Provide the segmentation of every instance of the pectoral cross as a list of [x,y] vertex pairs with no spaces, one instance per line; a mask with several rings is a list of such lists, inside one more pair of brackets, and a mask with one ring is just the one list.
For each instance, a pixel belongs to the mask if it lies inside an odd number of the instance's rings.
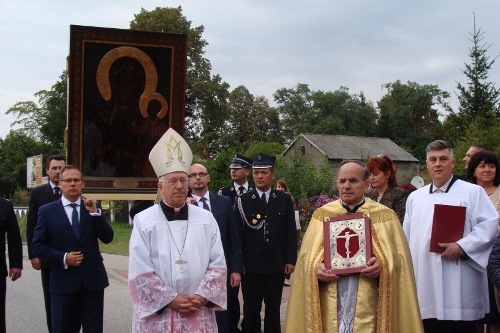
[[183,265],[187,263],[187,260],[184,260],[180,254],[179,259],[175,260],[175,264],[178,264],[180,267],[180,272],[182,273],[184,272],[183,267]]

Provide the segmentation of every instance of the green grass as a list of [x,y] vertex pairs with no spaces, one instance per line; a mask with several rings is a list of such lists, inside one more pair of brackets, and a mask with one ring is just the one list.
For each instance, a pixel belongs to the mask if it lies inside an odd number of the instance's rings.
[[19,215],[16,214],[17,219],[21,234],[22,241],[25,242],[26,242],[26,232],[27,218],[27,214],[23,215],[20,219]]
[[112,242],[108,244],[104,244],[99,241],[99,245],[101,252],[119,255],[128,256],[129,254],[129,241],[132,230],[132,226],[127,223],[117,222],[111,222],[110,224],[114,231],[114,238]]

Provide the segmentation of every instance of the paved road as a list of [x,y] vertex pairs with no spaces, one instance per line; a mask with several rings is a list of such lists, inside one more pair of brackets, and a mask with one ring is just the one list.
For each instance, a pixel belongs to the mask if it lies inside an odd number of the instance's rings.
[[[27,257],[27,249],[24,245],[23,271],[20,279],[14,282],[8,280],[7,286],[6,317],[7,333],[47,333],[40,272],[33,269]],[[102,253],[109,278],[110,286],[105,289],[104,332],[109,333],[124,333],[131,332],[131,323],[132,303],[129,296],[127,284],[128,257]],[[281,311],[281,323],[284,323],[290,288],[283,288]],[[264,318],[264,311],[260,315]],[[242,298],[240,290],[240,303]]]
[[[30,262],[27,257],[27,251],[25,246],[23,254],[25,254],[23,262],[24,267],[21,278],[13,283],[10,279],[7,284],[6,317],[7,332],[18,333],[47,333],[42,289],[41,285],[40,272],[33,269]],[[103,254],[104,259],[104,263],[107,268],[110,285],[105,291],[104,332],[109,333],[125,333],[131,331],[131,320],[132,306],[127,287],[126,279],[115,271],[126,268],[128,258],[125,257]]]

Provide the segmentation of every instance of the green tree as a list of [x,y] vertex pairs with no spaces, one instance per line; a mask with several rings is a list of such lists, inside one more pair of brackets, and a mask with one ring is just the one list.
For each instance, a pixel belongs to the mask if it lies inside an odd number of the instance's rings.
[[348,87],[341,87],[333,92],[324,92],[320,91],[314,92],[312,96],[314,112],[308,122],[314,124],[309,131],[310,133],[348,135],[357,136],[374,136],[376,133],[376,123],[378,116],[375,108],[370,102],[368,104],[362,91],[359,95],[349,93]]
[[229,95],[228,106],[229,114],[226,122],[224,131],[221,135],[221,138],[219,146],[225,149],[232,146],[239,150],[243,150],[247,148],[245,146],[248,142],[253,130],[253,126],[249,126],[251,122],[253,110],[254,97],[245,86],[242,85],[235,88]]
[[279,89],[273,94],[274,100],[277,104],[277,108],[282,124],[282,134],[285,142],[290,142],[298,136],[302,132],[306,132],[305,130],[303,121],[306,116],[306,114],[311,113],[313,104],[312,97],[312,93],[307,84],[298,83],[294,88],[283,88]]
[[474,21],[474,32],[471,36],[472,47],[469,50],[469,56],[471,60],[470,64],[465,63],[465,69],[461,71],[467,77],[468,83],[464,85],[457,81],[458,97],[460,105],[458,109],[458,113],[451,111],[445,122],[445,128],[448,140],[455,143],[467,132],[470,124],[479,117],[486,121],[485,122],[479,121],[477,125],[484,123],[486,129],[491,127],[490,122],[500,120],[500,89],[497,89],[494,82],[488,82],[488,73],[495,62],[496,58],[492,59],[486,54],[491,45],[487,46],[483,41],[484,33],[479,29],[476,30],[475,19]]
[[228,110],[228,115],[222,131],[218,135],[211,144],[212,154],[216,155],[222,151],[232,148],[238,151],[243,151],[248,148],[250,144],[261,141],[276,142],[282,143],[282,136],[280,132],[280,120],[276,109],[270,106],[269,102],[265,97],[252,95],[246,87],[242,85],[237,87],[230,93],[227,106]]
[[425,160],[425,148],[428,143],[436,139],[440,138],[442,125],[439,119],[440,114],[437,107],[444,109],[450,109],[446,100],[450,97],[449,93],[439,89],[437,85],[423,85],[410,81],[406,84],[402,84],[398,79],[396,82],[384,84],[382,87],[388,90],[378,103],[379,112],[378,131],[378,136],[387,137],[399,145],[410,148],[413,155],[420,160]]
[[193,150],[200,153],[205,149],[211,149],[210,144],[215,137],[220,134],[225,120],[228,116],[226,105],[228,95],[229,85],[218,75],[211,76],[211,63],[205,56],[204,48],[209,44],[202,36],[204,29],[203,25],[192,27],[192,22],[183,15],[181,6],[176,8],[158,7],[151,11],[141,8],[140,14],[136,14],[130,24],[130,29],[172,33],[187,34],[188,42],[187,76],[186,99],[186,109],[187,137],[190,142],[194,143]]
[[230,170],[229,166],[231,161],[235,155],[235,151],[233,149],[229,149],[223,151],[218,155],[216,159],[208,161],[204,160],[193,161],[193,163],[200,163],[204,165],[210,175],[210,181],[208,185],[210,191],[217,193],[219,188],[229,185],[232,181],[230,177]]
[[495,88],[495,83],[486,81],[488,78],[488,73],[495,62],[496,57],[492,60],[486,55],[487,51],[491,45],[482,44],[484,33],[481,32],[481,28],[477,30],[474,22],[474,34],[470,34],[473,38],[469,40],[474,44],[470,49],[469,57],[471,58],[471,64],[465,64],[466,69],[462,71],[468,79],[468,85],[464,87],[461,83],[457,82],[457,88],[460,93],[458,96],[460,104],[459,109],[460,114],[472,118],[476,117],[481,117],[487,120],[492,119],[492,115],[498,120],[500,116],[500,89]]
[[20,126],[19,130],[26,135],[38,140],[57,151],[63,150],[64,138],[64,131],[66,127],[66,112],[67,100],[66,96],[67,88],[67,77],[65,72],[63,72],[56,83],[52,87],[50,91],[42,90],[34,94],[38,99],[38,104],[32,101],[17,102],[16,104],[7,110],[6,114],[13,114],[17,119],[11,124]]
[[45,145],[20,130],[11,130],[5,138],[0,138],[0,159],[3,163],[0,163],[0,195],[4,197],[10,198],[18,188],[25,188],[27,179],[26,170],[27,157],[37,155],[42,153],[45,147]]
[[[466,171],[461,162],[461,157],[464,157],[471,145],[478,144],[485,145],[491,151],[500,157],[500,121],[493,119],[487,119],[479,117],[472,121],[470,125],[463,134],[454,148],[454,155],[457,160],[457,165],[454,170],[454,173],[465,175]],[[488,131],[484,129],[488,127]]]
[[280,156],[279,161],[279,167],[277,170],[277,176],[276,180],[281,178],[286,181],[295,199],[300,202],[302,199],[324,193],[331,195],[336,192],[334,184],[334,172],[328,163],[326,155],[321,167],[319,168],[313,163],[310,155],[302,155],[297,148],[290,157],[285,158]]
[[272,155],[277,157],[281,155],[285,149],[285,147],[282,143],[274,142],[261,141],[259,142],[255,142],[249,145],[249,147],[244,151],[243,155],[253,159],[260,153]]
[[283,140],[289,142],[296,138],[300,133],[335,134],[366,136],[373,136],[376,132],[376,123],[378,115],[374,106],[367,102],[363,93],[351,95],[346,87],[341,87],[334,92],[311,91],[307,84],[299,84],[294,88],[290,89],[286,88],[279,89],[274,95],[274,100],[278,104],[277,109],[281,120]]

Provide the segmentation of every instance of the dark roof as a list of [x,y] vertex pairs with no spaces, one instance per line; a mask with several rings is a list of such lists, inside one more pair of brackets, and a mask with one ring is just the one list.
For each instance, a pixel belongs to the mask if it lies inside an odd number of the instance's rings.
[[390,156],[394,161],[413,162],[418,162],[418,160],[388,138],[350,136],[340,135],[306,134],[301,133],[283,153],[283,156],[291,146],[296,142],[299,137],[302,137],[311,144],[323,154],[327,155],[329,159],[341,159],[339,160],[352,159],[363,160],[379,154],[384,154]]

